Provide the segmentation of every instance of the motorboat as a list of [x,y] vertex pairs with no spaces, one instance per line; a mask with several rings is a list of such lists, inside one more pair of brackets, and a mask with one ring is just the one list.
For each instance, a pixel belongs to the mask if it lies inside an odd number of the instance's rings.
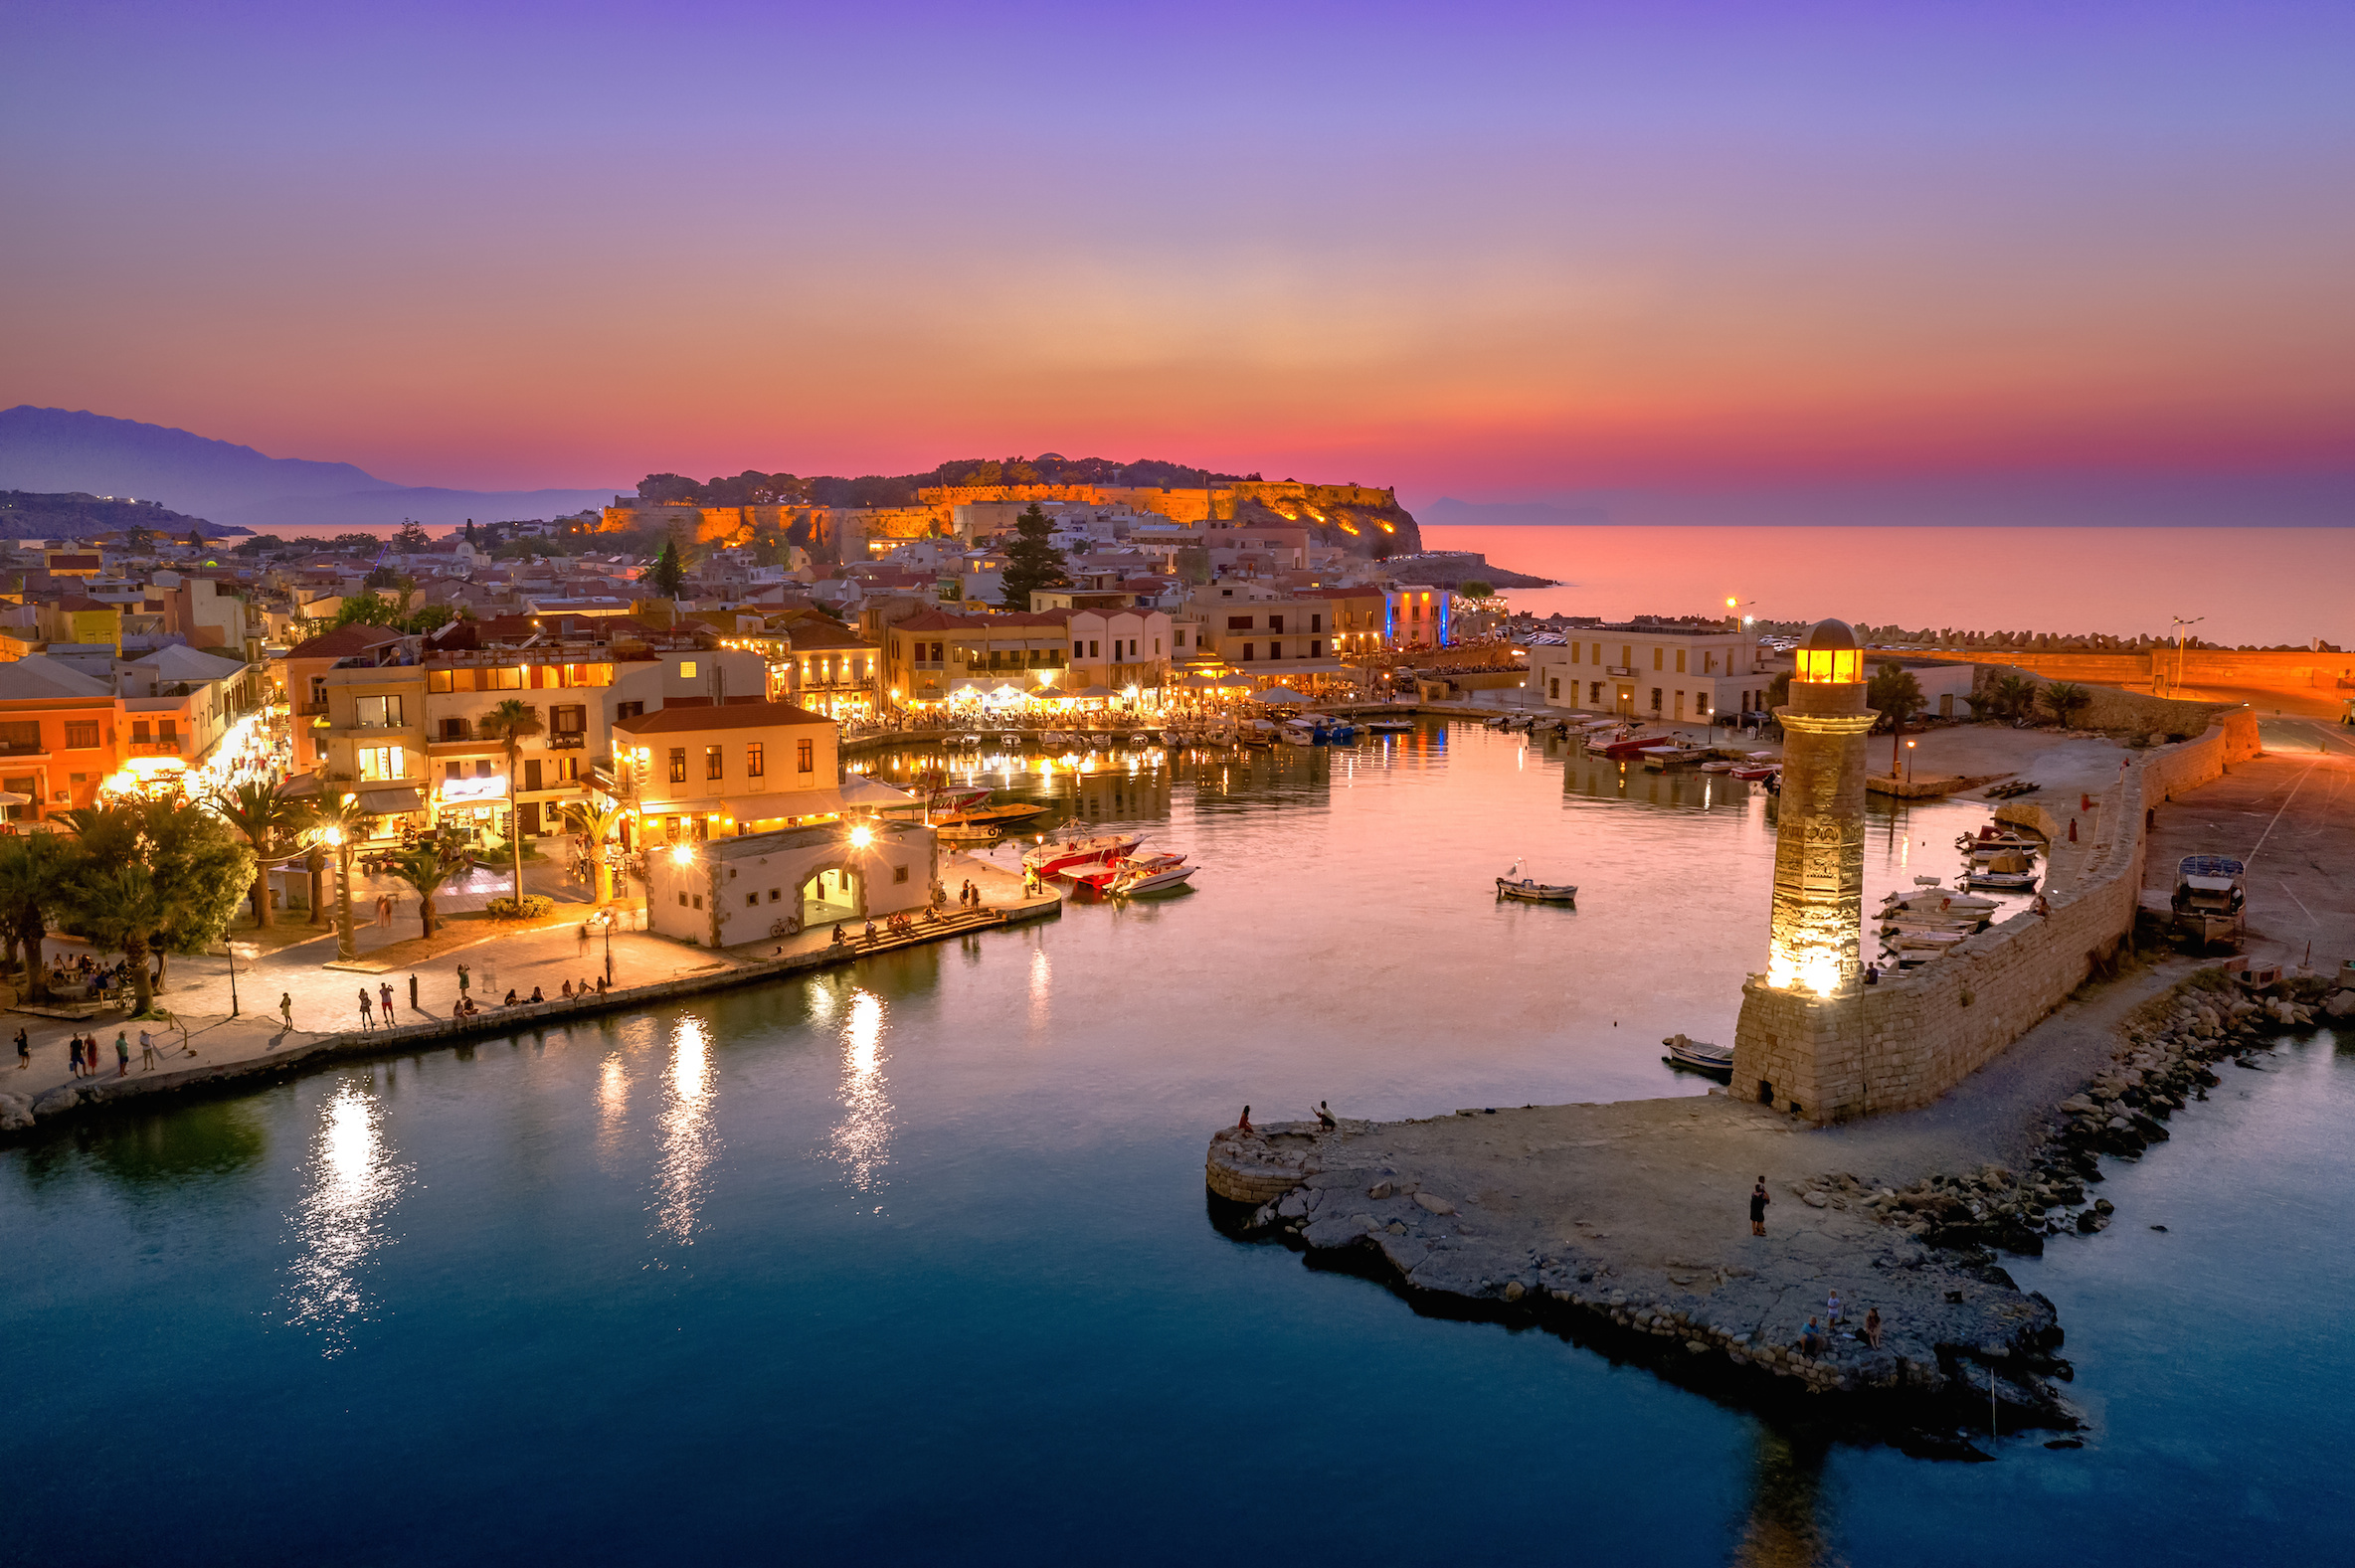
[[1159,740],[1161,745],[1168,748],[1179,748],[1183,743],[1182,737],[1176,730],[1165,730],[1159,731]]
[[1631,759],[1646,749],[1666,744],[1670,738],[1652,734],[1635,733],[1599,745],[1589,744],[1589,751],[1607,758],[1622,760]]
[[1987,889],[1993,891],[2031,891],[2037,886],[2038,874],[2032,869],[1995,869],[1991,867],[1974,867],[1967,876],[1969,887]]
[[1000,745],[1009,748],[1020,748],[1024,743],[1024,739],[1020,734],[1012,732],[1005,732],[998,735],[997,739]]
[[2034,855],[2045,847],[2042,839],[1989,825],[1982,827],[1977,835],[1964,834],[1956,840],[1957,847],[1975,857],[2000,855],[2011,851]]
[[1067,749],[1072,743],[1072,737],[1060,730],[1049,730],[1041,733],[1040,744],[1048,750],[1058,750]]
[[1705,745],[1680,739],[1659,742],[1643,747],[1635,754],[1647,769],[1658,769],[1685,766],[1710,757],[1713,749]]
[[1680,1033],[1664,1038],[1663,1043],[1670,1053],[1662,1059],[1671,1065],[1725,1079],[1730,1079],[1733,1063],[1733,1047],[1696,1041]]
[[1700,768],[1703,773],[1716,774],[1731,774],[1738,765],[1733,762],[1721,759],[1703,763]]
[[1039,844],[1024,853],[1022,861],[1025,870],[1043,878],[1057,875],[1066,868],[1116,855],[1125,856],[1144,840],[1144,833],[1092,833],[1085,836],[1076,836],[1081,824],[1073,824],[1074,836]]
[[997,842],[1002,835],[1002,828],[986,823],[955,823],[936,827],[936,836],[941,842],[959,845],[988,844]]
[[1153,732],[1141,732],[1134,733],[1130,738],[1130,742],[1133,746],[1142,747],[1149,747],[1158,744],[1159,737]]
[[936,812],[954,812],[966,810],[986,802],[992,792],[992,787],[985,786],[943,786],[930,791],[926,800],[927,807]]
[[991,827],[1000,830],[1043,813],[1050,809],[1046,805],[1034,803],[1010,803],[996,806],[984,805],[934,816],[933,824],[936,829]]
[[1729,776],[1734,779],[1752,783],[1773,780],[1780,771],[1779,765],[1745,763],[1730,767]]
[[1574,905],[1576,890],[1574,885],[1554,885],[1539,883],[1528,877],[1517,881],[1501,876],[1496,879],[1497,897],[1526,903]]
[[1197,868],[1185,865],[1183,853],[1167,852],[1143,855],[1113,857],[1101,865],[1075,869],[1066,873],[1068,879],[1100,893],[1118,897],[1162,891],[1184,884]]
[[1413,722],[1402,720],[1372,720],[1364,726],[1369,732],[1377,734],[1400,734],[1413,732],[1416,727]]
[[1885,901],[1885,910],[1898,909],[1921,913],[1969,914],[1982,916],[1992,913],[1998,906],[1997,901],[1945,888],[1937,878],[1916,878],[1916,887],[1912,893],[1891,892]]

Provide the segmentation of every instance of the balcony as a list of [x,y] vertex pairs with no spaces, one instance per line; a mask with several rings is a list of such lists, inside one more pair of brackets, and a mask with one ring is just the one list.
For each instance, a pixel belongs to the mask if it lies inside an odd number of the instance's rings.
[[328,704],[323,702],[307,702],[297,705],[294,710],[297,717],[310,718],[327,716]]
[[585,748],[586,736],[584,732],[569,732],[548,735],[544,741],[544,749],[553,751],[578,750]]
[[1611,677],[1620,678],[1634,678],[1638,672],[1636,668],[1632,666],[1606,665],[1606,674]]

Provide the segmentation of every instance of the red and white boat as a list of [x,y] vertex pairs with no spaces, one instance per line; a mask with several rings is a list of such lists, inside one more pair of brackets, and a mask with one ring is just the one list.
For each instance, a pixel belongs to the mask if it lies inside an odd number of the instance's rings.
[[1145,835],[1141,833],[1103,833],[1042,843],[1025,852],[1022,862],[1025,869],[1043,878],[1058,875],[1089,862],[1102,862],[1124,857],[1141,843]]
[[1074,883],[1088,887],[1099,893],[1129,893],[1176,885],[1191,875],[1194,868],[1184,866],[1183,853],[1164,853],[1111,857],[1104,861],[1069,867],[1061,874]]
[[1670,743],[1674,738],[1669,736],[1639,733],[1612,740],[1589,743],[1588,749],[1591,754],[1614,759],[1632,759],[1644,750]]
[[948,813],[961,812],[983,804],[989,799],[993,791],[992,786],[950,786],[934,788],[930,793],[927,802],[930,811]]
[[1770,778],[1780,771],[1781,765],[1779,757],[1775,754],[1767,752],[1753,752],[1748,754],[1741,763],[1730,770],[1731,777],[1750,782],[1759,782]]

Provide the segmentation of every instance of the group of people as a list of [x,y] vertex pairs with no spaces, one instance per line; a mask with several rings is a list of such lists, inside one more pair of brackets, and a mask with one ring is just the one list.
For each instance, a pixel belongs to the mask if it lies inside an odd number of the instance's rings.
[[[1821,1320],[1811,1315],[1801,1335],[1800,1345],[1803,1352],[1811,1356],[1820,1354],[1829,1347],[1844,1315],[1844,1307],[1835,1289],[1829,1296]],[[1772,1200],[1767,1190],[1764,1176],[1760,1173],[1749,1197],[1750,1230],[1754,1236],[1765,1236],[1765,1210]],[[1884,1324],[1876,1307],[1869,1311],[1860,1330],[1869,1347],[1880,1348]]]
[[979,910],[985,906],[982,892],[976,883],[969,878],[961,883],[958,895],[958,903],[961,910],[968,909]]
[[117,958],[111,963],[98,962],[88,952],[71,958],[59,958],[49,966],[48,983],[53,988],[81,985],[87,985],[94,990],[110,989],[123,983],[127,975],[127,959]]
[[[102,1045],[95,1033],[86,1036],[78,1030],[69,1039],[69,1062],[71,1075],[76,1078],[102,1077]],[[127,1076],[131,1052],[127,1030],[118,1030],[113,1046],[117,1077]],[[143,1072],[153,1070],[160,1058],[151,1032],[141,1029],[138,1040]],[[32,1047],[27,1031],[20,1026],[14,1041],[18,1058],[18,1070],[26,1070],[30,1067]]]

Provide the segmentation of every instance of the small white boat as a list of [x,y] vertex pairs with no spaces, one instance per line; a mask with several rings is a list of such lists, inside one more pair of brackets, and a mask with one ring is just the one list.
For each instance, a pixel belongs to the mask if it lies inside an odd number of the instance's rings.
[[1534,879],[1524,878],[1517,881],[1500,876],[1495,880],[1498,898],[1530,903],[1573,905],[1577,888],[1573,885],[1553,885],[1538,883]]
[[1170,748],[1178,748],[1183,744],[1182,737],[1176,730],[1163,730],[1159,732],[1160,745]]
[[1412,722],[1400,720],[1374,720],[1366,724],[1365,728],[1372,733],[1383,734],[1411,733],[1416,727]]
[[1113,897],[1127,897],[1169,891],[1185,885],[1197,867],[1185,865],[1181,854],[1161,854],[1151,856],[1133,857],[1121,862],[1105,890]]
[[1141,833],[1112,833],[1080,835],[1086,825],[1074,823],[1072,827],[1073,836],[1037,845],[1023,854],[1022,863],[1025,869],[1041,877],[1055,876],[1065,868],[1117,855],[1124,856],[1135,849],[1145,835]]
[[1729,774],[1733,772],[1737,765],[1733,762],[1722,760],[1715,760],[1701,764],[1700,772],[1714,774]]
[[1664,1038],[1663,1042],[1670,1054],[1662,1059],[1671,1065],[1729,1079],[1733,1064],[1733,1047],[1695,1041],[1680,1033]]
[[1020,748],[1023,744],[1023,737],[1017,733],[1011,732],[1000,733],[997,738],[1000,745],[1010,748]]
[[2029,891],[2035,888],[2039,875],[2032,870],[2020,871],[1998,871],[1973,868],[1967,879],[1970,887],[2001,891]]
[[1773,779],[1780,771],[1778,765],[1768,764],[1746,764],[1729,768],[1729,777],[1745,782],[1762,782]]
[[1683,766],[1707,757],[1712,749],[1706,745],[1678,740],[1646,746],[1636,753],[1645,768],[1659,770]]

